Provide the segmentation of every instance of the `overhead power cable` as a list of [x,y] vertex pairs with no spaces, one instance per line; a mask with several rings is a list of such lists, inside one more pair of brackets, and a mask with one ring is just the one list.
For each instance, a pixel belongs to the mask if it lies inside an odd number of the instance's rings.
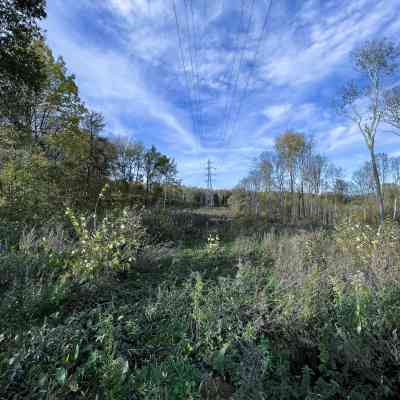
[[173,9],[177,35],[178,39],[178,43],[180,56],[181,65],[184,73],[186,84],[189,95],[190,110],[193,128],[194,131],[197,131],[197,125],[195,112],[194,108],[193,89],[190,79],[189,72],[188,72],[184,49],[182,35],[182,30],[179,21],[177,9],[175,0],[173,0]]
[[[231,34],[231,40],[229,44],[230,58],[221,79],[226,88],[226,93],[221,117],[221,129],[218,136],[227,141],[236,128],[245,101],[250,87],[255,78],[255,72],[258,57],[267,33],[273,0],[269,0],[264,18],[259,36],[255,35],[257,30],[254,26],[257,21],[255,16],[256,0],[241,0],[241,4],[237,35]],[[194,132],[202,137],[205,133],[206,125],[205,111],[207,111],[205,105],[209,107],[213,99],[206,100],[203,89],[208,77],[201,66],[206,26],[201,27],[201,19],[206,20],[208,0],[200,1],[196,3],[192,0],[182,0],[180,12],[177,6],[178,0],[172,0],[173,9],[178,40],[180,60],[190,100],[190,111]],[[196,9],[195,4],[200,4]],[[215,97],[213,92],[210,97]]]
[[192,0],[183,0],[184,6],[184,13],[186,25],[187,35],[188,55],[189,53],[190,76],[192,88],[193,98],[193,103],[195,111],[196,120],[197,126],[197,132],[199,135],[201,130],[200,111],[200,106],[198,84],[197,72],[195,54],[195,34],[193,30],[193,26],[191,23],[191,16],[190,7],[187,2]]
[[[272,8],[273,0],[269,0],[269,2],[265,17],[261,33],[259,37],[254,56],[252,64],[255,65],[257,59],[263,43],[265,39],[268,32],[268,23],[270,19],[270,16]],[[234,120],[232,125],[232,129],[231,133],[235,129],[241,113],[243,105],[247,95],[251,80],[252,77],[251,68],[248,74],[246,82],[244,88],[242,92],[242,96],[240,97],[237,112],[234,113]],[[254,73],[253,78],[254,80]]]
[[238,66],[236,72],[236,76],[234,76],[233,85],[233,89],[231,93],[230,102],[227,111],[226,121],[223,132],[223,137],[225,141],[227,133],[231,123],[232,113],[236,99],[241,73],[243,63],[245,58],[245,54],[247,50],[248,45],[247,45],[251,29],[253,19],[255,0],[251,0],[251,4],[249,8],[249,13],[247,25],[245,29],[244,40],[243,38],[242,44],[239,49],[239,59]]

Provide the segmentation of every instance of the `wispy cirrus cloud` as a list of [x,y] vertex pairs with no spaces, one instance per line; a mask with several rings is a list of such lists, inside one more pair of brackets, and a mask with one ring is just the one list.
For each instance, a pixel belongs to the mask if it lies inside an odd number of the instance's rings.
[[[269,0],[257,0],[253,2],[136,0],[116,0],[68,2],[53,0],[49,4],[49,17],[45,24],[50,44],[56,53],[64,56],[70,70],[76,74],[82,97],[87,103],[105,114],[110,133],[130,135],[149,144],[153,143],[177,159],[182,178],[189,184],[203,184],[204,164],[209,157],[219,166],[219,186],[233,186],[259,153],[273,146],[275,137],[285,129],[294,129],[313,134],[321,150],[348,169],[355,168],[353,160],[366,157],[361,136],[355,127],[335,114],[330,103],[339,86],[352,76],[348,53],[366,39],[387,36],[396,40],[400,32],[400,5],[397,0],[307,0],[296,2],[290,0],[274,1],[264,37],[260,36],[269,4]],[[388,151],[400,143],[398,138],[381,135],[379,151]],[[175,2],[178,30],[173,6]]]

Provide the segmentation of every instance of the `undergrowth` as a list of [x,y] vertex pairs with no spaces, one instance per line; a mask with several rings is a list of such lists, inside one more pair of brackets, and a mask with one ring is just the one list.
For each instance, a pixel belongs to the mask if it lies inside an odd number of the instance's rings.
[[0,255],[0,287],[3,294],[0,305],[0,399],[9,399],[333,399],[396,399],[400,390],[400,345],[399,332],[400,310],[398,225],[388,222],[379,231],[371,227],[342,224],[332,231],[313,230],[294,233],[272,229],[261,235],[243,236],[227,241],[222,230],[212,227],[186,244],[151,236],[156,228],[144,230],[140,215],[125,211],[92,224],[70,212],[75,231],[55,228],[44,231],[26,230],[15,246],[3,246]]

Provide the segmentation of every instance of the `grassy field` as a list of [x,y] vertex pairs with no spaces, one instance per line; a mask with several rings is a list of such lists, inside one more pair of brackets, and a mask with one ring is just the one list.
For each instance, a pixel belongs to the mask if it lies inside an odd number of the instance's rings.
[[[129,215],[125,219],[135,222],[127,228],[118,215],[109,216],[109,225],[101,224],[85,236],[84,223],[77,217],[75,235],[68,229],[51,229],[25,232],[13,246],[3,246],[0,255],[0,285],[2,296],[0,307],[0,399],[312,399],[398,399],[400,391],[400,342],[398,335],[400,316],[400,289],[398,283],[400,269],[399,226],[389,223],[379,230],[366,226],[342,225],[331,231],[256,225],[211,211],[177,216],[166,213],[139,218]],[[127,246],[125,240],[138,245],[129,249],[131,256],[122,269]],[[108,252],[100,247],[110,244],[119,243]],[[113,237],[106,227],[113,226]]]

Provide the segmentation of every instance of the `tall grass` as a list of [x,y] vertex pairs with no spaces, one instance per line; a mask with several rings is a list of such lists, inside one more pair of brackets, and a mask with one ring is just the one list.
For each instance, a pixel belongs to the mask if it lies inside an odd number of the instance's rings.
[[[344,224],[331,231],[270,228],[233,239],[232,226],[227,229],[218,225],[199,224],[193,237],[172,244],[169,237],[151,236],[160,226],[147,229],[147,236],[135,261],[123,275],[113,263],[98,261],[95,250],[82,251],[81,238],[59,228],[38,231],[28,230],[21,236],[19,244],[0,253],[0,284],[3,294],[0,305],[0,398],[27,399],[253,399],[397,399],[400,386],[400,341],[398,335],[400,316],[400,291],[398,283],[400,268],[399,227],[388,222],[379,230],[363,225]],[[118,230],[117,241],[142,237],[143,231],[140,220],[133,218],[135,231]],[[88,258],[101,267],[88,279],[77,263],[83,268]],[[123,257],[126,248],[114,245],[107,254],[113,260]],[[122,224],[119,216],[108,216],[107,224]],[[87,234],[92,238],[102,237],[94,225]]]

